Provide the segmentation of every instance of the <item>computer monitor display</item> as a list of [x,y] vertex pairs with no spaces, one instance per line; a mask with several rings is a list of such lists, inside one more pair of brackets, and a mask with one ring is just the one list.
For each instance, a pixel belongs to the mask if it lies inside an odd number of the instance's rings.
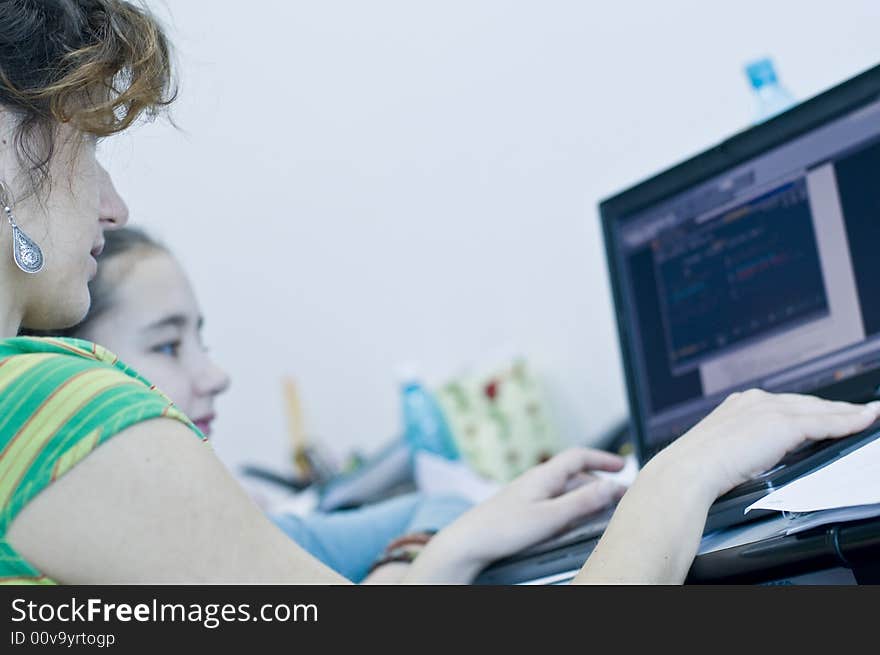
[[874,70],[625,192],[601,203],[601,207],[630,397],[642,461],[688,429],[732,392],[755,386],[772,391],[812,392],[870,371],[880,371],[880,71]]

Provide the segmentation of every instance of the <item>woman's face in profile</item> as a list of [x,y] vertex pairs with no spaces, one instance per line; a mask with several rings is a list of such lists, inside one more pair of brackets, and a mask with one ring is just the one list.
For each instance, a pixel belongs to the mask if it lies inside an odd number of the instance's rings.
[[[31,329],[56,329],[76,324],[86,314],[90,302],[88,284],[97,271],[96,259],[104,243],[104,231],[121,227],[127,222],[128,210],[116,191],[108,173],[97,161],[95,139],[78,133],[64,126],[59,127],[56,142],[45,180],[36,188],[9,143],[12,137],[8,130],[14,123],[1,111],[0,122],[3,146],[0,150],[0,177],[8,186],[12,211],[19,228],[39,245],[44,255],[44,268],[34,275],[18,271],[11,257],[3,257],[1,265],[7,269],[17,297],[23,298],[21,324]],[[3,214],[0,229],[0,244],[4,245],[3,254],[11,252],[11,230]]]
[[102,273],[111,289],[109,308],[87,324],[81,336],[106,347],[162,391],[209,437],[214,416],[214,398],[228,388],[229,378],[213,361],[207,353],[201,338],[202,317],[197,300],[188,279],[173,256],[156,249],[137,248],[101,262]]

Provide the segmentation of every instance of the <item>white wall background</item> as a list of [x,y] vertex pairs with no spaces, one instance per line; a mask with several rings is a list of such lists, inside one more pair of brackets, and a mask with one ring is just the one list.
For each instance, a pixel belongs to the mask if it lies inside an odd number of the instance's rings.
[[404,360],[418,359],[429,379],[438,379],[503,347],[525,353],[546,380],[557,418],[568,440],[588,441],[625,411],[624,390],[596,207],[598,199],[729,135],[749,122],[753,102],[741,67],[746,60],[769,52],[784,82],[799,98],[807,97],[878,62],[880,58],[880,4],[874,0],[637,1],[391,0],[254,0],[248,3],[167,0],[150,3],[166,22],[177,48],[182,85],[173,114],[181,132],[159,122],[104,145],[104,160],[132,208],[132,222],[149,227],[183,258],[203,302],[207,342],[234,378],[231,390],[220,403],[215,446],[225,461],[285,465],[288,451],[279,378],[292,374],[301,387],[309,431],[343,453],[354,447],[370,452],[395,434],[399,421],[393,368]]

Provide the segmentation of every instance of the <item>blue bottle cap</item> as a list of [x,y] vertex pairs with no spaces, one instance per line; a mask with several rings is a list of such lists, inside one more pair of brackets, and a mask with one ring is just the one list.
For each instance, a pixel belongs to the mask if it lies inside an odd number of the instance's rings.
[[762,58],[749,63],[745,68],[746,73],[754,89],[758,89],[769,84],[774,84],[778,81],[776,74],[771,58]]

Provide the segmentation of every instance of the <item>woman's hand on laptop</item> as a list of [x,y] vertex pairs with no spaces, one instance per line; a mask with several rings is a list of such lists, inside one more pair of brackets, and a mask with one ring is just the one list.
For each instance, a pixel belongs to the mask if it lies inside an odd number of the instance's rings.
[[813,396],[793,394],[772,394],[756,388],[731,395],[703,420],[661,453],[667,465],[688,468],[687,477],[703,484],[708,497],[713,500],[739,484],[772,467],[788,453],[807,441],[842,437],[865,429],[880,417],[880,401],[865,405],[824,400]]
[[619,500],[626,488],[614,482],[591,475],[590,471],[620,471],[625,461],[619,456],[603,451],[585,448],[571,448],[526,471],[487,500],[475,506],[436,535],[412,565],[409,581],[422,583],[441,582],[469,582],[486,566],[496,560],[515,553],[551,537],[591,514]]
[[772,467],[787,453],[806,441],[841,437],[865,429],[880,416],[880,403],[860,405],[822,400],[815,397],[791,394],[771,394],[758,389],[731,395],[701,422],[650,460],[641,471],[617,509],[603,536],[575,581],[582,583],[651,583],[674,584],[683,582],[697,552],[709,508],[716,498],[739,484]]

